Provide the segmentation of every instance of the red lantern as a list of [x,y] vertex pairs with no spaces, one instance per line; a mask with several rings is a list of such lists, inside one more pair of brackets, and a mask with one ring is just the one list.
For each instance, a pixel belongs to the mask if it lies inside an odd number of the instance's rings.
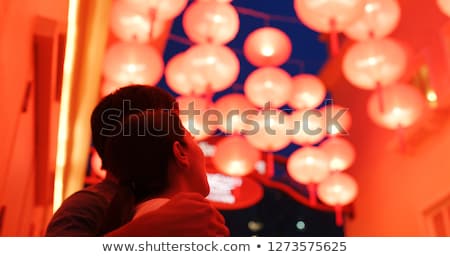
[[328,139],[319,146],[326,152],[330,160],[329,165],[331,172],[338,172],[343,171],[350,167],[353,163],[355,159],[355,150],[352,144],[346,139],[342,137],[333,137]]
[[167,63],[165,70],[165,76],[166,82],[171,89],[178,94],[183,95],[199,95],[203,94],[206,90],[206,86],[193,86],[189,76],[189,68],[184,58],[185,53],[179,53],[171,58]]
[[219,129],[226,133],[235,134],[239,133],[243,130],[248,128],[248,125],[244,121],[244,116],[250,112],[255,110],[254,106],[252,105],[244,95],[235,93],[233,94],[228,94],[218,99],[214,104],[214,108],[221,113],[223,122],[219,125]]
[[396,84],[384,89],[382,93],[383,95],[383,102],[384,106],[383,111],[380,111],[379,103],[377,93],[376,91],[369,99],[367,108],[370,117],[377,125],[390,129],[404,128],[410,126],[418,120],[425,107],[425,100],[419,90],[407,84]]
[[132,8],[139,11],[148,12],[153,15],[156,19],[161,20],[168,20],[173,19],[177,16],[183,11],[187,4],[188,0],[118,0],[125,3]]
[[101,179],[104,179],[106,176],[106,170],[102,169],[102,161],[100,157],[97,152],[98,151],[92,150],[91,158],[90,160],[90,164],[91,170],[93,174]]
[[445,15],[450,16],[450,1],[448,0],[437,0],[437,3],[438,7]]
[[226,44],[235,38],[239,30],[239,16],[236,9],[229,3],[209,1],[208,2],[200,1],[196,1],[189,5],[184,14],[182,22],[184,30],[189,39],[196,43],[205,43]]
[[246,137],[250,144],[259,149],[270,152],[274,152],[282,149],[286,147],[290,144],[291,140],[291,136],[287,132],[289,127],[287,114],[281,111],[273,109],[269,110],[266,109],[259,111],[252,121],[253,126],[250,126],[244,133]]
[[216,128],[213,124],[210,125],[206,123],[207,121],[206,112],[209,107],[209,102],[205,98],[193,96],[180,96],[176,98],[180,111],[180,115],[179,115],[184,127],[192,134],[196,140],[202,140],[206,138],[215,132]]
[[292,44],[287,34],[277,28],[269,27],[263,27],[255,30],[248,35],[244,43],[244,54],[248,61],[255,66],[261,67],[262,66],[279,66],[285,63],[290,57],[292,50]]
[[[228,47],[220,45],[206,44],[202,44],[193,46],[187,50],[183,58],[188,69],[187,74],[191,83],[190,84],[194,92],[198,93],[202,92],[207,93],[219,91],[223,90],[231,86],[236,80],[239,74],[240,68],[240,63],[235,53]],[[178,85],[179,87],[183,87],[185,85]]]
[[153,85],[157,84],[163,75],[164,63],[161,54],[152,46],[144,44],[132,42],[121,42],[113,45],[108,49],[105,55],[103,69],[104,74],[107,79],[122,84],[142,84]]
[[325,106],[320,109],[323,114],[322,114],[325,119],[327,129],[327,133],[332,136],[341,134],[348,135],[348,131],[350,130],[352,123],[352,118],[349,109],[335,104],[330,104]]
[[367,0],[365,4],[364,15],[357,20],[345,29],[344,33],[349,37],[355,40],[359,40],[359,41],[376,38],[382,38],[388,36],[397,26],[399,22],[401,13],[399,4],[397,0]]
[[291,121],[292,141],[299,145],[313,145],[320,142],[327,134],[325,119],[322,112],[318,110],[310,109],[306,110],[294,111],[290,116]]
[[234,176],[245,176],[249,174],[254,170],[254,166],[257,161],[260,160],[260,152],[250,144],[248,142],[244,137],[237,135],[232,136],[228,136],[222,139],[218,142],[216,146],[215,153],[212,158],[212,160],[216,168],[222,172],[227,175]]
[[274,67],[265,67],[257,69],[250,74],[245,81],[244,86],[244,92],[248,99],[256,106],[263,107],[270,102],[270,108],[277,108],[282,106],[287,103],[292,91],[292,78],[288,73],[280,68]]
[[[155,20],[151,20],[147,12],[137,11],[132,9],[125,3],[121,1],[114,1],[111,12],[111,19],[110,24],[112,32],[122,41],[137,41],[143,43],[148,42],[150,38],[155,38],[161,35],[164,29],[164,24],[160,21]],[[152,34],[150,36],[150,29]]]
[[359,88],[370,90],[380,87],[385,87],[397,81],[403,75],[407,65],[407,54],[403,46],[393,39],[386,38],[382,39],[378,39],[361,42],[354,44],[346,53],[343,60],[343,73],[350,83]]
[[342,207],[351,203],[355,200],[358,192],[358,186],[355,180],[349,175],[343,172],[339,172],[331,175],[319,184],[317,192],[319,199],[326,204],[335,207],[336,215],[336,221],[337,225],[343,225],[342,211]]
[[324,99],[326,94],[326,90],[325,86],[321,80],[316,76],[308,74],[299,74],[301,75],[294,76],[292,80],[293,82],[293,88],[292,93],[289,100],[289,105],[295,108],[300,109],[307,109],[314,108],[318,106],[322,103]]
[[342,31],[349,25],[362,15],[364,10],[364,0],[323,0],[319,1],[315,0],[294,0],[294,6],[296,14],[303,24],[312,29],[319,32],[330,33],[331,37],[330,47],[332,55],[336,55],[338,51],[338,40],[337,33]]
[[303,184],[308,185],[309,194],[310,198],[310,202],[314,205],[316,202],[316,198],[315,185],[319,183],[328,177],[330,171],[328,166],[329,160],[327,154],[319,148],[315,147],[302,147],[290,155],[287,162],[287,170],[290,177],[297,182]]

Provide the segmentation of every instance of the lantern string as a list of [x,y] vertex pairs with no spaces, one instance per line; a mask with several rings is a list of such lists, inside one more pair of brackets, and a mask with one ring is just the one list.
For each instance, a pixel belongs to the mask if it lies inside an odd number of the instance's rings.
[[279,15],[268,14],[263,12],[254,10],[249,8],[234,6],[236,9],[240,14],[249,16],[262,19],[265,20],[269,20],[281,22],[296,24],[298,24],[301,22],[296,17],[292,17]]

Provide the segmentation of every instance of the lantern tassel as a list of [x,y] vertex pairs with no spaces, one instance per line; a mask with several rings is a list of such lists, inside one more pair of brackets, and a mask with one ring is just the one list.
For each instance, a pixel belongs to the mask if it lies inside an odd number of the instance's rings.
[[335,206],[335,221],[337,226],[342,226],[343,224],[343,217],[342,206],[338,204],[338,205]]
[[149,36],[150,42],[153,38],[154,25],[156,18],[156,9],[154,8],[150,8],[149,13],[150,24],[148,25],[150,25],[149,30]]
[[315,206],[317,205],[316,190],[316,185],[314,183],[310,183],[307,185],[308,191],[310,204],[313,206]]
[[274,155],[272,151],[268,151],[266,157],[266,174],[269,178],[273,177],[275,172],[274,161]]
[[400,150],[402,153],[406,153],[406,144],[405,131],[404,127],[400,124],[399,124],[397,129],[397,133],[399,138]]
[[331,31],[330,32],[330,51],[332,56],[335,56],[339,54],[339,37],[338,32],[336,28],[336,21],[335,19],[331,19],[330,22]]
[[380,113],[383,114],[385,109],[384,106],[384,104],[383,89],[381,84],[378,80],[376,83],[376,90],[378,99],[379,109]]

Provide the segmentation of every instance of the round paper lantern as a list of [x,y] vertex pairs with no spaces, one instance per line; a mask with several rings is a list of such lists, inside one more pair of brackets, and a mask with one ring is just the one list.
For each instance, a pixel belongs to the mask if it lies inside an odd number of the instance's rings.
[[248,61],[255,66],[259,67],[266,66],[280,66],[288,60],[292,51],[292,44],[290,39],[286,33],[277,28],[271,27],[263,27],[255,30],[248,35],[244,43],[244,54]]
[[[207,93],[208,90],[214,92],[223,90],[231,86],[236,80],[240,71],[240,65],[239,60],[234,52],[228,47],[220,45],[208,44],[200,44],[191,47],[186,52],[183,58],[185,59],[185,63],[188,67],[188,76],[191,83],[190,84],[196,93]],[[184,85],[178,85],[180,87],[184,87]],[[182,91],[180,88],[177,90]]]
[[290,116],[291,121],[292,141],[299,145],[313,145],[320,142],[326,135],[327,133],[325,118],[322,112],[318,110],[312,109],[304,110],[306,109],[293,112]]
[[180,96],[176,98],[176,99],[179,106],[180,114],[179,116],[182,122],[184,127],[193,135],[196,140],[202,140],[206,138],[215,132],[216,128],[215,124],[208,124],[208,118],[206,114],[209,107],[209,102],[205,99],[201,97],[193,96]]
[[370,90],[374,89],[378,86],[387,86],[397,81],[403,75],[407,65],[407,54],[403,46],[393,39],[386,38],[382,39],[376,39],[355,43],[346,53],[343,60],[343,71],[344,75],[349,82],[355,86],[363,89]]
[[166,82],[171,89],[178,94],[183,95],[199,95],[203,94],[206,90],[205,86],[200,87],[200,86],[195,87],[193,86],[189,76],[189,68],[184,58],[185,53],[179,53],[174,56],[167,62],[165,70],[165,78]]
[[[111,17],[110,24],[111,30],[113,34],[123,41],[135,41],[143,43],[148,42],[150,38],[155,38],[161,35],[164,29],[164,25],[161,21],[155,20],[151,21],[148,12],[137,11],[132,9],[125,3],[121,1],[114,1],[111,12]],[[150,31],[152,28],[151,36],[150,35]]]
[[118,0],[136,10],[144,12],[153,13],[156,19],[161,20],[168,20],[173,19],[177,16],[183,11],[187,4],[188,0]]
[[320,32],[326,32],[341,31],[363,14],[364,4],[365,0],[323,0],[319,1],[315,0],[294,0],[294,5],[295,11],[298,17],[305,25],[314,30]]
[[324,142],[319,146],[326,152],[329,157],[329,167],[332,172],[339,172],[345,170],[350,167],[353,163],[355,159],[355,150],[352,144],[346,139],[342,137],[331,137]]
[[250,126],[243,134],[245,135],[250,144],[251,144],[258,149],[265,151],[271,152],[275,152],[280,150],[286,147],[290,144],[291,140],[291,136],[287,132],[289,127],[288,123],[289,123],[287,114],[281,111],[273,109],[266,109],[258,112],[250,122],[249,121]]
[[325,86],[321,80],[316,76],[308,74],[300,74],[292,78],[293,83],[293,87],[291,95],[289,99],[289,105],[295,108],[300,109],[314,108],[318,106],[323,102],[326,95],[326,90]]
[[440,10],[446,15],[450,17],[450,0],[437,0],[437,4]]
[[304,184],[308,186],[309,199],[311,204],[314,205],[316,204],[316,185],[322,181],[329,176],[329,172],[328,163],[329,162],[327,154],[319,148],[315,147],[302,147],[290,155],[287,161],[287,167],[288,175],[295,181],[299,183]]
[[98,151],[92,150],[91,158],[90,161],[90,165],[92,173],[98,177],[102,179],[104,179],[106,176],[106,170],[102,169],[102,161],[100,157],[97,152]]
[[164,67],[164,63],[161,55],[155,48],[150,45],[132,42],[119,42],[108,48],[104,58],[103,73],[107,79],[122,84],[141,84],[154,85],[158,83],[163,75]]
[[397,26],[400,20],[401,11],[397,0],[367,0],[365,4],[364,15],[347,27],[344,32],[349,38],[360,41],[375,38],[382,38],[388,36]]
[[332,136],[341,134],[348,135],[348,131],[350,130],[352,123],[352,118],[349,109],[335,104],[330,104],[325,106],[320,109],[323,114],[322,114],[325,118],[327,133]]
[[335,206],[336,216],[336,221],[337,225],[342,225],[343,221],[342,214],[342,206],[349,204],[354,201],[357,195],[358,191],[358,186],[355,180],[349,175],[343,172],[339,172],[331,175],[323,181],[318,185],[317,194],[319,199],[324,203],[331,206]]
[[234,93],[232,94],[228,94],[218,99],[214,104],[214,109],[221,113],[223,122],[219,125],[219,129],[226,133],[234,134],[235,133],[239,133],[243,130],[249,127],[244,121],[244,117],[249,114],[253,111],[254,113],[255,109],[245,96],[241,94]]
[[292,91],[292,78],[287,72],[280,68],[274,67],[262,67],[264,68],[259,68],[250,73],[244,83],[244,91],[247,98],[256,106],[263,107],[270,102],[270,108],[277,108],[283,106],[288,101]]
[[395,129],[407,127],[416,122],[422,113],[425,107],[425,100],[419,90],[407,84],[396,84],[386,88],[381,93],[384,107],[382,111],[379,105],[378,95],[380,92],[374,92],[369,99],[367,108],[370,117],[377,125],[390,129]]
[[182,24],[185,32],[189,39],[196,43],[205,43],[226,44],[235,38],[239,30],[239,16],[237,10],[229,3],[209,1],[208,2],[200,1],[196,1],[190,4],[183,15]]
[[249,143],[244,137],[237,135],[233,136],[228,136],[222,139],[216,144],[216,148],[214,156],[213,155],[212,160],[216,168],[225,174],[232,176],[244,176],[250,174],[254,170],[254,166],[257,161],[260,160],[261,155],[259,151]]

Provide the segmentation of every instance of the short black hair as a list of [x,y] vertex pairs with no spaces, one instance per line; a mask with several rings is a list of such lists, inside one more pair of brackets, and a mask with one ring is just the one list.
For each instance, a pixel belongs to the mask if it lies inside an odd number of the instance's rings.
[[149,110],[142,113],[129,115],[124,122],[123,132],[116,136],[108,139],[106,143],[105,160],[112,174],[117,177],[121,184],[131,187],[138,202],[150,197],[156,196],[169,187],[168,172],[169,161],[173,160],[173,145],[177,140],[180,144],[185,145],[184,136],[186,132],[179,117],[171,111],[165,110]]
[[[103,168],[107,170],[110,168],[104,164],[105,143],[108,136],[103,133],[106,127],[118,121],[121,122],[123,118],[131,114],[145,111],[151,109],[157,109],[178,110],[178,106],[174,97],[166,91],[158,87],[143,85],[130,85],[119,89],[103,98],[94,109],[91,116],[91,123],[92,143],[103,162]],[[118,126],[113,128],[109,127],[108,135],[114,134],[120,130],[120,126]],[[105,115],[110,110],[117,110],[116,115],[113,116]],[[129,103],[129,109],[125,108],[124,109],[125,103]]]

